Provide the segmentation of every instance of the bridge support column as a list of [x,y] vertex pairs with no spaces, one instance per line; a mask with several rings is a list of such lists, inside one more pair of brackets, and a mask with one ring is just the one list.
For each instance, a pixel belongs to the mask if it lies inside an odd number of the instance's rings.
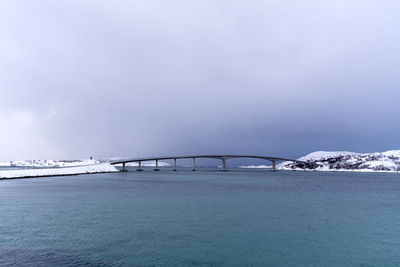
[[160,169],[158,167],[158,160],[156,160],[156,167],[155,165],[154,171],[159,171]]
[[222,161],[222,167],[221,171],[228,171],[226,167],[226,159],[223,158]]
[[173,171],[177,171],[176,162],[176,158],[174,158],[174,167]]
[[139,160],[138,165],[137,171],[143,171],[143,169],[141,167],[141,160],[140,162]]
[[276,166],[276,161],[274,160],[272,160],[272,171],[277,171]]
[[122,170],[120,171],[125,172],[127,171],[125,165],[125,163],[122,163]]
[[193,166],[192,171],[196,171],[195,161],[195,157],[193,157]]

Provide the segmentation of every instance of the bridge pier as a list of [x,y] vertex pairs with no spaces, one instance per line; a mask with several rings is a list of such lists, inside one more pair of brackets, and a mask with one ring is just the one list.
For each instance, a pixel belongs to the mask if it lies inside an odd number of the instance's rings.
[[276,161],[274,160],[272,160],[272,171],[277,171],[276,166]]
[[156,165],[154,169],[154,171],[160,171],[160,169],[158,167],[158,159],[156,159]]
[[140,162],[139,160],[138,165],[137,171],[143,171],[143,169],[141,167],[141,160]]
[[195,157],[193,157],[193,166],[192,171],[196,171],[195,161]]
[[222,167],[221,171],[228,171],[226,167],[226,160],[224,157],[222,160]]
[[174,158],[174,167],[173,171],[177,171],[176,162],[176,158]]
[[122,168],[121,172],[126,172],[127,171],[125,165],[125,163],[122,163]]

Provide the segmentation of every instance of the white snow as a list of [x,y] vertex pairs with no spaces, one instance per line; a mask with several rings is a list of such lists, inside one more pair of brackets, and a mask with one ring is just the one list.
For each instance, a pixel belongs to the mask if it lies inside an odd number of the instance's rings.
[[262,165],[250,165],[248,166],[238,166],[238,168],[253,168],[258,169],[258,168],[262,169],[263,168],[272,168],[272,166]]
[[371,161],[364,163],[360,165],[360,169],[368,169],[383,170],[385,169],[396,170],[397,166],[395,162],[388,160],[374,160],[376,161]]
[[304,156],[299,158],[298,160],[303,161],[316,161],[330,158],[334,158],[342,156],[356,155],[360,155],[360,153],[345,151],[317,151],[308,154]]
[[[391,150],[385,152],[363,153],[359,153],[344,151],[319,151],[311,153],[298,159],[301,161],[313,162],[318,164],[317,170],[326,171],[358,171],[369,172],[373,171],[386,172],[398,172],[400,169],[400,150]],[[285,162],[278,165],[278,168],[283,169],[290,169],[294,166],[292,162]]]
[[387,157],[393,157],[400,158],[400,150],[389,150],[391,151],[382,152],[381,154]]
[[100,161],[87,159],[89,160],[66,160],[62,161],[52,160],[32,160],[10,161],[6,161],[0,162],[0,167],[65,167],[80,166],[96,164],[100,163]]
[[6,170],[0,171],[0,179],[9,178],[37,177],[46,176],[57,176],[66,175],[87,174],[94,173],[115,172],[119,171],[115,167],[107,163],[101,164],[96,164],[81,166],[69,167],[47,168],[26,169]]

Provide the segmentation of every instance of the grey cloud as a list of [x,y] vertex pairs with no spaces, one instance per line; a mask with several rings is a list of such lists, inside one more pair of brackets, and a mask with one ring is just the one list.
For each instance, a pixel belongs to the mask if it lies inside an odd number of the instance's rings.
[[376,151],[397,148],[399,83],[399,48],[397,1],[386,1],[384,5],[375,1],[255,1],[251,2],[235,1],[3,1],[0,5],[0,123],[2,127],[0,145],[0,159],[101,157],[162,154],[242,152],[296,157],[314,150],[325,149],[341,149],[363,151]]

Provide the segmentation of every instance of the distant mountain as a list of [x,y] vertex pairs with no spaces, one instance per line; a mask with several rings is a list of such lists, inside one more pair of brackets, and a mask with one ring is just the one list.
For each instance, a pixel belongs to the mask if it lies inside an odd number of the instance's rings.
[[[319,151],[311,153],[298,159],[298,160],[318,164],[317,170],[327,171],[332,170],[347,170],[370,171],[400,171],[400,150],[391,150],[391,151],[371,153],[359,153],[343,151]],[[284,169],[303,168],[310,169],[310,166],[304,166],[304,164],[298,163],[294,164],[291,162],[284,162],[277,167]]]

